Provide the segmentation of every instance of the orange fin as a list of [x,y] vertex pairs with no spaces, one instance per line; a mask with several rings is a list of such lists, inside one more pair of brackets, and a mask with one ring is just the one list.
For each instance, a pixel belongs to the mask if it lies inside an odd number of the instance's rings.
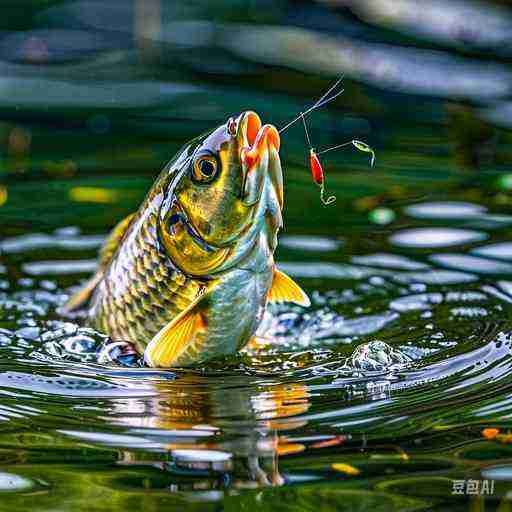
[[103,272],[104,271],[100,270],[91,278],[75,293],[70,297],[63,307],[64,312],[71,312],[76,310],[86,305],[90,299],[97,285],[103,276]]
[[307,295],[289,276],[275,268],[274,269],[273,280],[272,285],[268,293],[268,302],[292,302],[302,306],[308,307],[311,303]]
[[172,366],[174,362],[192,340],[195,332],[199,329],[204,328],[204,322],[202,314],[205,306],[204,302],[205,294],[203,294],[177,316],[160,330],[153,338],[146,348],[144,354],[144,359],[147,364],[152,367],[167,367]]

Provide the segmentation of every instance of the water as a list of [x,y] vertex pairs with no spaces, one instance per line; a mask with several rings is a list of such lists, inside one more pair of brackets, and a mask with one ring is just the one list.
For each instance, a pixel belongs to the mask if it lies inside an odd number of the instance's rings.
[[[510,10],[492,3],[429,2],[419,18],[414,2],[403,0],[395,10],[388,1],[271,2],[263,8],[245,2],[187,3],[147,0],[161,19],[141,14],[142,2],[33,2],[29,18],[10,5],[8,22],[0,21],[0,183],[0,510],[247,510],[391,510],[416,511],[509,510],[512,481],[512,371],[512,175],[510,171]],[[278,265],[309,293],[312,307],[276,306],[266,321],[273,342],[190,371],[151,370],[118,347],[105,355],[106,336],[84,326],[81,316],[63,317],[58,310],[72,291],[95,269],[98,249],[115,223],[137,207],[162,166],[186,140],[249,107],[280,127],[343,71],[346,91],[332,106],[310,118],[311,132],[318,150],[351,138],[363,139],[376,148],[377,166],[370,170],[366,156],[355,151],[334,152],[324,160],[328,192],[337,194],[337,202],[325,208],[306,168],[303,134],[298,126],[282,137],[282,157],[286,181],[285,225],[277,253]],[[478,492],[456,493],[459,481],[479,486]],[[501,432],[491,440],[483,434],[491,427]]]
[[312,308],[281,306],[275,309],[269,326],[275,338],[274,344],[192,371],[173,372],[139,367],[129,360],[100,365],[97,355],[105,337],[62,317],[56,311],[72,287],[88,274],[102,236],[69,226],[44,233],[22,232],[2,238],[0,361],[0,445],[2,505],[49,511],[58,506],[69,509],[91,501],[99,511],[174,504],[185,509],[254,506],[308,509],[320,498],[337,510],[374,506],[404,510],[442,510],[447,504],[464,509],[467,497],[452,495],[452,480],[492,478],[496,494],[485,499],[497,501],[511,487],[510,444],[484,439],[481,431],[489,426],[507,430],[512,412],[512,339],[509,311],[512,300],[512,259],[505,208],[492,211],[492,204],[456,200],[468,192],[449,192],[449,201],[390,205],[398,219],[385,227],[340,225],[338,233],[319,227],[314,237],[283,233],[278,259],[281,267],[298,279],[312,297]]

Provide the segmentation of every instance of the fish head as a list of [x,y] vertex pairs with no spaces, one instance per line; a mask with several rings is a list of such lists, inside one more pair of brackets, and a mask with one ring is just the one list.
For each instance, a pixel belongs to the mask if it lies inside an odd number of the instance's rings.
[[232,117],[219,127],[194,141],[189,148],[189,156],[178,178],[169,191],[160,216],[160,230],[165,248],[178,267],[186,273],[200,276],[212,274],[225,270],[240,260],[254,238],[263,232],[266,236],[272,253],[277,243],[277,233],[282,224],[283,192],[283,179],[279,155],[280,139],[277,129],[271,124],[262,125],[260,118],[255,112],[246,111],[236,117]]

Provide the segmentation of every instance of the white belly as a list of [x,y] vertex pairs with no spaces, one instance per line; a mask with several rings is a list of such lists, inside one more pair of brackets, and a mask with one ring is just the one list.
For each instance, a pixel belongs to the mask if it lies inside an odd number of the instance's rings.
[[261,243],[240,265],[222,274],[216,282],[210,296],[211,305],[207,314],[206,330],[196,333],[193,340],[173,364],[177,366],[186,366],[220,356],[234,354],[251,340],[262,321],[266,306],[268,292],[272,283],[274,262],[272,255],[265,244]]

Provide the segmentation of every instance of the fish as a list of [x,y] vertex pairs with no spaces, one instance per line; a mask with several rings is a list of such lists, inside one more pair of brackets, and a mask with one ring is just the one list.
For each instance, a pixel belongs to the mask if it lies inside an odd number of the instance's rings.
[[309,297],[291,278],[277,268],[274,258],[279,232],[283,226],[284,187],[280,155],[280,134],[274,125],[263,123],[256,112],[245,111],[186,144],[162,170],[137,211],[121,221],[113,230],[100,251],[98,269],[85,285],[70,297],[64,308],[65,313],[86,308],[86,323],[115,340],[131,342],[150,367],[190,367],[206,363],[213,358],[235,354],[254,339],[269,303],[290,302],[306,307],[310,305]]

